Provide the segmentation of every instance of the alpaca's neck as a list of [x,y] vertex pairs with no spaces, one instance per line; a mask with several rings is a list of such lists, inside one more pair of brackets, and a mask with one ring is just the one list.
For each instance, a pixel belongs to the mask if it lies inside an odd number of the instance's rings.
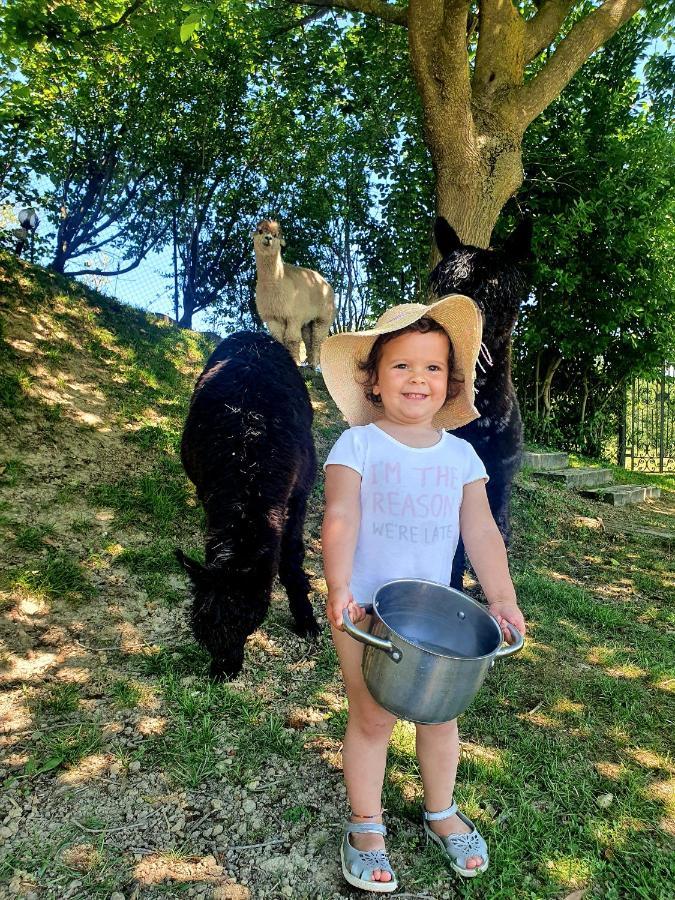
[[279,281],[283,279],[283,263],[280,251],[273,255],[264,255],[256,253],[256,268],[258,281],[262,282]]

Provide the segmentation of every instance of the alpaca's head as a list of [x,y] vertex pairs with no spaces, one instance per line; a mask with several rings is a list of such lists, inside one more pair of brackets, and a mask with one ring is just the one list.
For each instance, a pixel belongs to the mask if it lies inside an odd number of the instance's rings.
[[280,252],[280,249],[285,246],[285,241],[279,223],[274,220],[265,219],[260,221],[252,235],[256,254],[267,255],[275,255]]
[[528,293],[527,264],[531,255],[532,223],[531,219],[524,219],[500,247],[485,249],[463,243],[454,230],[444,218],[440,217],[435,222],[435,238],[442,259],[430,275],[429,284],[432,293],[437,297],[458,293],[471,297],[482,310],[484,321],[484,339],[489,347],[509,337],[514,326],[520,306]]

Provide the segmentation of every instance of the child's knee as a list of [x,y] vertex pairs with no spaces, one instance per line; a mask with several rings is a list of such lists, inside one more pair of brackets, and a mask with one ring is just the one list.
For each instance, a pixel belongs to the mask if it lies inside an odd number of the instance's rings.
[[388,742],[397,718],[380,707],[355,710],[350,706],[349,715],[349,727],[358,730],[363,738],[374,743]]

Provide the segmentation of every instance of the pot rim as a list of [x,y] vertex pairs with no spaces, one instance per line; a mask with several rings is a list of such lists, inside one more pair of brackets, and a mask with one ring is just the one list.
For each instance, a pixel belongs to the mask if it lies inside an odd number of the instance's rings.
[[[408,578],[400,578],[388,581],[378,587],[374,593],[371,606],[373,611],[388,629],[395,640],[399,640],[421,652],[443,659],[466,660],[472,661],[489,659],[495,655],[503,642],[503,637],[501,629],[495,618],[479,603],[468,595],[449,586],[426,579]],[[491,620],[498,634],[499,639],[493,651],[480,656],[455,655],[451,653],[438,653],[408,639],[390,625],[381,614],[378,608],[378,595],[386,588],[392,585],[402,583],[427,584],[459,595]]]

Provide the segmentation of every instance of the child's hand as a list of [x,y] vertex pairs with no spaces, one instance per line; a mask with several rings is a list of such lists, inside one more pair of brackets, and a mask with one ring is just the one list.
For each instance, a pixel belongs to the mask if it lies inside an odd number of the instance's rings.
[[522,612],[515,601],[499,601],[489,604],[489,610],[492,616],[496,619],[502,630],[505,639],[509,644],[513,643],[513,637],[507,626],[507,623],[513,624],[524,637],[526,630],[526,624]]
[[346,607],[352,622],[356,623],[364,619],[366,615],[365,610],[356,603],[351,592],[347,586],[339,588],[329,589],[327,605],[327,617],[330,623],[339,630],[344,630],[343,619],[343,612]]

